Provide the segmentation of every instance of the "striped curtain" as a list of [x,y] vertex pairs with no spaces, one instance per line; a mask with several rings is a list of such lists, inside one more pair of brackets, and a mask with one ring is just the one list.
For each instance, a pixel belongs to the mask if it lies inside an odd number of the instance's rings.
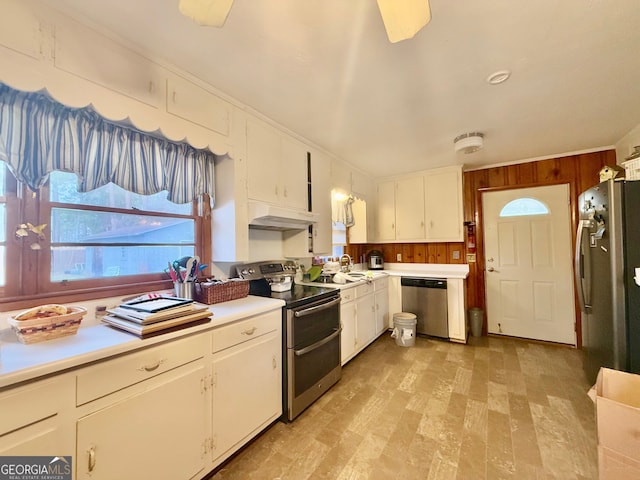
[[214,154],[188,145],[154,137],[129,127],[109,122],[88,107],[77,109],[66,107],[42,93],[24,93],[0,83],[0,160],[4,160],[15,177],[35,191],[46,183],[49,173],[56,170],[76,173],[79,178],[79,191],[87,192],[112,182],[129,191],[145,195],[167,190],[169,200],[175,203],[189,203],[205,193],[209,195],[213,206],[214,192]]

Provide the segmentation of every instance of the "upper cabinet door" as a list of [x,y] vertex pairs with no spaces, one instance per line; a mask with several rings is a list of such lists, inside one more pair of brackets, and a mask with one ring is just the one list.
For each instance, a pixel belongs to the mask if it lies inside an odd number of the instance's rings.
[[313,254],[331,254],[332,250],[332,222],[331,199],[330,159],[318,152],[311,152],[311,159],[312,204],[312,212],[319,214],[319,221],[313,225]]
[[40,23],[38,19],[29,8],[21,3],[4,2],[2,6],[2,15],[0,15],[0,44],[10,49],[36,59],[40,58],[41,46]]
[[231,105],[210,92],[187,80],[177,76],[168,78],[167,85],[167,112],[212,130],[225,136],[229,136],[229,129],[231,109]]
[[433,242],[464,242],[463,231],[462,176],[461,167],[452,167],[432,171],[425,174],[425,217],[427,221],[427,240]]
[[395,193],[395,181],[386,181],[378,184],[378,208],[377,223],[378,241],[391,241],[396,239],[396,216]]
[[279,202],[281,189],[280,180],[282,172],[279,171],[279,163],[281,146],[280,141],[280,134],[273,128],[257,120],[247,119],[247,183],[248,195],[250,199],[263,201],[275,204]]
[[307,211],[308,207],[308,190],[307,149],[305,145],[287,136],[273,127],[256,119],[247,119],[247,139],[248,195],[250,199],[268,202],[300,210]]
[[378,204],[377,219],[378,241],[400,242],[404,241],[425,242],[463,242],[463,224],[462,167],[456,166],[427,171],[417,172],[415,176],[387,180],[378,184]]
[[165,102],[165,95],[164,86],[165,78],[163,69],[146,58],[77,23],[74,27],[57,29],[55,41],[55,67],[156,108],[163,106]]
[[424,184],[422,176],[418,175],[413,177],[396,180],[396,240],[420,240],[425,238],[424,205]]
[[282,180],[281,203],[289,207],[307,211],[308,209],[308,187],[307,146],[296,140],[283,135],[281,139],[282,145],[282,152],[279,170]]

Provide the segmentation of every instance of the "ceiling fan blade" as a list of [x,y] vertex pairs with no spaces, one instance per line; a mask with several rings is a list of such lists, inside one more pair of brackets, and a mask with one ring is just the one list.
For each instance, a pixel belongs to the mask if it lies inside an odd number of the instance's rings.
[[222,27],[224,24],[232,6],[234,0],[180,0],[179,5],[179,12],[190,18],[200,25],[207,26]]
[[431,17],[430,9],[428,0],[377,0],[378,5],[385,27],[390,42],[394,43],[411,38],[430,21]]

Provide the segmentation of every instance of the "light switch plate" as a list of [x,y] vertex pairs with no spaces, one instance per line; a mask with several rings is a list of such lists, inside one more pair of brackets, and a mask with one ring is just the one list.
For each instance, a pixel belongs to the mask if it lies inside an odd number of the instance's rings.
[[398,262],[402,262],[402,255],[401,253],[397,253],[396,258]]

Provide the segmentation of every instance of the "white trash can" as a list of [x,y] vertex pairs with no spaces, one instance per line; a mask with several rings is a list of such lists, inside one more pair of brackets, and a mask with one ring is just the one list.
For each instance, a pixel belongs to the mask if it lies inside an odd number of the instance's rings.
[[393,315],[394,328],[390,337],[395,338],[396,345],[406,347],[414,346],[415,342],[417,319],[415,314],[406,312],[400,312]]

